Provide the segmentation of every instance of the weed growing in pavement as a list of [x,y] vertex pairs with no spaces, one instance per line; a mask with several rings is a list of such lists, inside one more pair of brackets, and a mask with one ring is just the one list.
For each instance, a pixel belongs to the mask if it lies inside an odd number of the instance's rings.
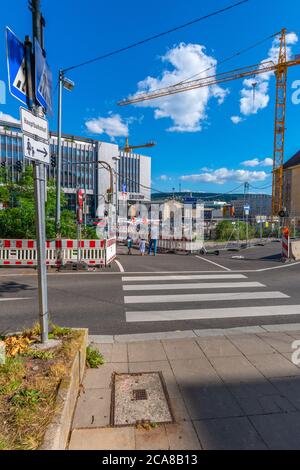
[[97,350],[93,348],[90,346],[89,345],[86,349],[86,362],[88,367],[92,368],[96,368],[104,364],[104,358],[102,354]]

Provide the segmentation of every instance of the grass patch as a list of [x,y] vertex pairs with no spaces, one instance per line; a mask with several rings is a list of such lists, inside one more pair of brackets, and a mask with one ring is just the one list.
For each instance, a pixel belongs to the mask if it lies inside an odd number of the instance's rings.
[[92,368],[96,368],[104,364],[104,358],[102,354],[97,350],[93,348],[90,346],[89,345],[86,349],[86,363],[88,367]]
[[50,360],[54,358],[55,356],[55,352],[51,351],[36,350],[34,349],[28,349],[27,351],[22,354],[22,356],[26,357],[30,357],[33,359]]
[[0,450],[30,450],[37,449],[43,441],[43,437],[47,427],[51,420],[56,409],[56,401],[57,391],[61,382],[67,374],[75,355],[82,340],[83,332],[54,326],[50,330],[53,337],[62,339],[61,345],[51,350],[42,350],[32,349],[32,345],[39,339],[39,326],[35,325],[32,329],[25,330],[22,334],[13,336],[7,343],[7,356],[5,364],[0,365]]

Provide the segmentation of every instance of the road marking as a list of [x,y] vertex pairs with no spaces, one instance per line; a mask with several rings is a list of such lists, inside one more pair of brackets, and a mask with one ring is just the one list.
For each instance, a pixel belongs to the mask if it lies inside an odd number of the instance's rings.
[[125,272],[124,271],[124,269],[122,265],[119,261],[115,259],[116,260],[114,260],[118,267],[121,273]]
[[194,294],[163,295],[134,296],[124,296],[124,304],[135,304],[139,303],[143,304],[148,303],[162,303],[169,302],[167,303],[178,302],[217,301],[221,300],[234,301],[238,300],[261,299],[289,298],[289,296],[278,291],[273,291],[263,292],[238,292],[234,293],[230,292],[222,293]]
[[207,319],[235,318],[248,317],[278,316],[293,315],[300,314],[300,305],[282,305],[278,306],[268,306],[227,308],[207,309],[181,310],[149,311],[130,311],[126,312],[126,322],[147,322],[170,321],[182,320]]
[[300,263],[300,260],[299,262],[295,262],[290,264],[284,264],[280,266],[278,266],[267,268],[258,269],[255,271],[260,272],[271,270],[285,268],[297,265]]
[[166,275],[160,276],[162,275],[151,276],[153,275],[147,276],[126,276],[122,277],[122,281],[157,281],[155,280],[161,281],[184,280],[191,280],[195,279],[199,280],[214,279],[242,279],[247,277],[241,274],[198,274],[200,275],[194,274],[196,275]]
[[175,290],[182,289],[180,290],[189,289],[211,289],[234,288],[239,288],[266,287],[265,285],[258,282],[218,282],[208,283],[191,283],[183,284],[185,283],[177,284],[155,284],[145,285],[141,284],[135,285],[123,285],[123,291],[134,291],[139,290],[143,291],[150,290]]
[[207,262],[217,266],[227,271],[231,271],[232,270],[228,268],[215,262],[202,257],[198,255],[196,255],[196,258],[200,259]]
[[31,300],[34,298],[30,297],[18,297],[14,298],[0,298],[0,302],[11,301],[27,300]]

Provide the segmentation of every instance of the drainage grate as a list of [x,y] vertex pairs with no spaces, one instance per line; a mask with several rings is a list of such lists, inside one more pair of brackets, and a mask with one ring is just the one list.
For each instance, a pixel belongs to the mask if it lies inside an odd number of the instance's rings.
[[145,389],[136,389],[138,390],[133,390],[133,400],[147,400],[147,393]]

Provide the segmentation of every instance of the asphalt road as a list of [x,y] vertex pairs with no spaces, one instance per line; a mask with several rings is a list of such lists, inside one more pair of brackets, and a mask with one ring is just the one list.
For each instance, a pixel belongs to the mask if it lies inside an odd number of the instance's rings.
[[[280,260],[280,243],[271,243],[266,246],[259,246],[238,252],[222,252],[219,256],[211,255],[201,256],[178,254],[165,254],[141,257],[135,250],[132,256],[125,255],[125,249],[121,246],[117,261],[110,269],[87,273],[48,273],[49,309],[51,320],[57,324],[75,327],[88,327],[91,334],[117,334],[183,330],[209,328],[227,328],[237,326],[300,322],[300,263],[283,265]],[[35,271],[2,268],[0,272],[0,332],[18,330],[31,325],[38,319],[37,278]]]

